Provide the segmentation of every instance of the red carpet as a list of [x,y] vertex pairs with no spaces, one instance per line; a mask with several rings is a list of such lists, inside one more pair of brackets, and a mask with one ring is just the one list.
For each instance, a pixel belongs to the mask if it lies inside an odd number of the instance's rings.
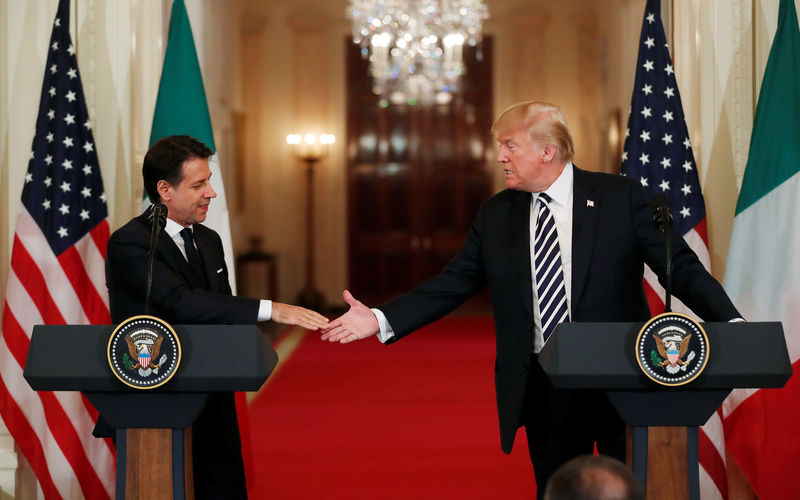
[[523,429],[519,434],[513,453],[507,457],[500,449],[493,382],[494,338],[492,321],[487,318],[446,318],[391,346],[383,346],[374,338],[342,346],[320,341],[317,334],[309,334],[251,404],[249,413],[256,475],[255,499],[388,499],[433,498],[483,499],[488,498],[519,499],[535,497],[535,487]]

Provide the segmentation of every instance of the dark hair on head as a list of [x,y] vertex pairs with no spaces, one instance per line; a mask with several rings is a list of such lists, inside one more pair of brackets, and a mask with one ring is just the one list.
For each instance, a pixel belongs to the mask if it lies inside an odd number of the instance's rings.
[[161,201],[157,189],[158,182],[162,179],[175,187],[182,181],[182,167],[185,162],[197,158],[208,159],[213,153],[205,144],[196,139],[186,135],[173,135],[162,138],[150,147],[143,160],[142,172],[144,188],[151,202],[156,203]]
[[550,478],[545,488],[544,500],[645,500],[645,495],[641,484],[633,473],[621,462],[611,457],[600,455],[584,455],[575,458],[562,465]]

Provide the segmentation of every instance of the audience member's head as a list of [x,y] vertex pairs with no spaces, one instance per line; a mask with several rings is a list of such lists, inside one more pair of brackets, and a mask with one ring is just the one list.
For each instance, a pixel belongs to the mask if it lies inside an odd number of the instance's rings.
[[614,458],[603,456],[584,455],[573,459],[561,466],[551,477],[547,483],[544,496],[544,500],[644,500],[645,496],[641,484],[630,470],[623,464]]

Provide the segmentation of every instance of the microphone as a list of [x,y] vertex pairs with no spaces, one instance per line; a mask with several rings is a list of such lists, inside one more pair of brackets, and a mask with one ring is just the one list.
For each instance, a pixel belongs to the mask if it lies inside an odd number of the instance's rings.
[[151,303],[151,294],[153,278],[153,273],[158,237],[161,230],[165,225],[168,209],[160,202],[153,205],[149,217],[152,225],[151,230],[151,235],[148,258],[148,265],[146,279],[145,301],[144,310],[144,315],[150,315]]
[[166,224],[167,210],[166,206],[159,202],[153,205],[153,209],[147,218],[152,222],[155,218],[158,224],[158,229],[159,231],[164,228],[165,224]]
[[672,240],[671,231],[673,219],[669,209],[668,203],[664,195],[660,194],[655,196],[651,199],[651,205],[653,208],[653,219],[659,229],[661,236],[665,243],[666,254],[665,259],[665,313],[671,312],[671,295],[672,273]]
[[666,237],[666,234],[670,232],[671,225],[674,220],[670,211],[668,203],[664,195],[660,194],[652,198],[651,202],[654,212],[653,219],[658,226],[663,237]]

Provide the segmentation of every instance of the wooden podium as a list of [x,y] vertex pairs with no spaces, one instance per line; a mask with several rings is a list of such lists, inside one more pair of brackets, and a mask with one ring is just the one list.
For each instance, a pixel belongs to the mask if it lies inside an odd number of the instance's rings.
[[[637,476],[646,488],[647,499],[699,498],[698,441],[699,426],[705,424],[733,388],[781,388],[789,380],[792,370],[781,323],[777,322],[755,323],[702,323],[709,340],[708,362],[704,370],[695,380],[678,387],[663,386],[650,380],[639,368],[635,356],[635,342],[644,323],[564,323],[558,326],[543,348],[538,359],[555,386],[565,389],[589,389],[604,390],[621,417],[631,428],[628,460]],[[672,428],[670,433],[658,432],[658,428]]]
[[116,429],[117,466],[116,479],[116,499],[194,499],[190,427],[199,414],[210,392],[258,391],[277,364],[278,357],[274,350],[263,341],[259,329],[253,325],[172,325],[181,342],[182,360],[175,376],[161,387],[147,390],[134,389],[120,382],[112,373],[107,360],[108,343],[115,325],[39,325],[34,328],[23,376],[34,390],[83,392],[109,425]]

